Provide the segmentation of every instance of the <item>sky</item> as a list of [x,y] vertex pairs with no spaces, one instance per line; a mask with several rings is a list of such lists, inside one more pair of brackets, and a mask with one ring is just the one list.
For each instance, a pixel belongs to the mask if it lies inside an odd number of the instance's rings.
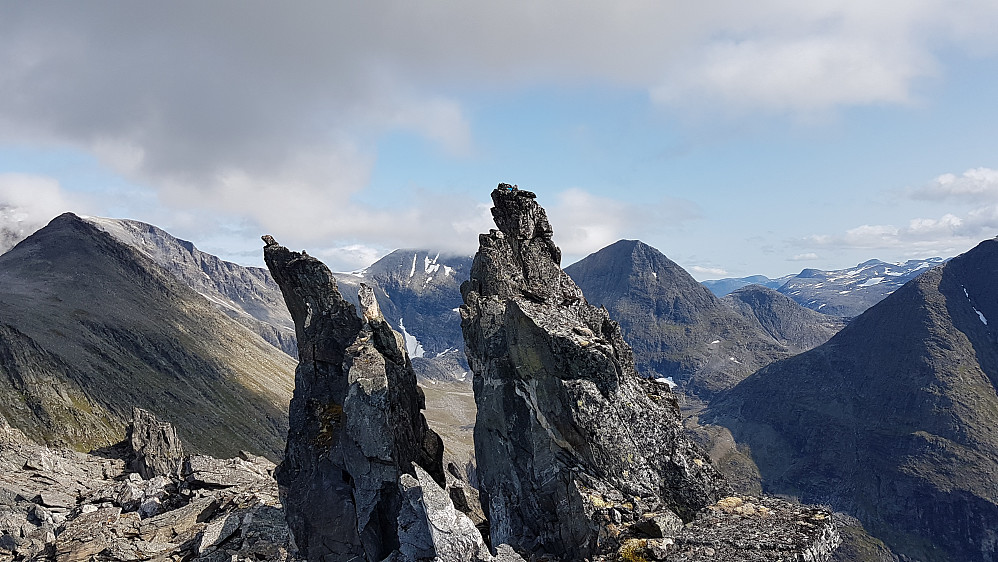
[[566,265],[619,239],[639,239],[657,248],[701,280],[762,274],[775,277],[808,268],[841,269],[875,257],[887,261],[956,255],[998,234],[998,7],[993,0],[704,1],[438,1],[292,2],[69,2],[0,2],[0,220],[29,233],[64,211],[150,222],[219,256],[246,265],[262,265],[262,233],[323,259],[334,271],[358,270],[395,248],[421,248],[471,255],[491,225],[489,192],[502,181],[533,191],[548,212]]

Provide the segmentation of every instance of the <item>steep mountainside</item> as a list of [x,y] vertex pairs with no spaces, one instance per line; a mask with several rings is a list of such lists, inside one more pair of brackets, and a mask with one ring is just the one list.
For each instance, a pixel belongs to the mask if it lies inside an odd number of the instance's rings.
[[190,242],[176,238],[158,227],[134,220],[86,217],[87,220],[138,250],[217,306],[230,317],[262,336],[267,341],[292,356],[296,356],[297,352],[294,336],[294,325],[288,312],[279,288],[266,269],[240,266],[199,250]]
[[374,263],[364,271],[364,279],[371,279],[386,293],[396,311],[393,328],[407,335],[407,340],[417,334],[421,353],[413,353],[417,357],[421,355],[434,356],[451,351],[460,351],[463,357],[463,345],[458,308],[461,304],[460,285],[469,275],[472,259],[466,256],[443,256],[423,250],[402,250],[395,251]]
[[803,500],[827,502],[858,517],[870,531],[900,553],[922,560],[995,560],[998,554],[994,523],[998,518],[998,335],[994,322],[998,315],[998,241],[987,240],[970,251],[914,279],[857,318],[824,345],[762,369],[715,402],[701,419],[730,427],[736,438],[749,446],[769,491],[799,495]]
[[790,355],[790,350],[722,302],[680,267],[655,249],[638,241],[621,240],[591,255],[565,269],[592,304],[605,306],[613,319],[619,322],[626,338],[633,349],[638,370],[645,376],[669,377],[686,389],[704,397],[729,388],[762,366]]
[[195,450],[228,457],[244,449],[278,458],[287,432],[287,407],[293,384],[294,361],[234,321],[144,255],[77,216],[65,213],[0,257],[0,413],[12,424],[37,441],[86,449],[119,441],[135,405],[174,423]]
[[[334,273],[338,283],[346,288],[345,298],[356,305],[357,290],[362,282],[373,288],[386,318],[393,328],[404,334],[414,365],[422,379],[465,380],[468,369],[464,356],[457,308],[461,303],[459,282],[467,277],[471,262],[471,257],[447,256],[423,250],[396,250],[362,271],[350,273]],[[240,266],[199,250],[190,242],[176,238],[160,228],[139,221],[90,217],[86,219],[147,256],[234,319],[293,357],[297,356],[293,322],[278,287],[266,269]]]
[[758,285],[748,285],[726,295],[722,301],[779,342],[787,346],[796,353],[808,350],[824,343],[845,325],[840,318],[828,316],[803,307],[788,297],[783,295],[772,289]]

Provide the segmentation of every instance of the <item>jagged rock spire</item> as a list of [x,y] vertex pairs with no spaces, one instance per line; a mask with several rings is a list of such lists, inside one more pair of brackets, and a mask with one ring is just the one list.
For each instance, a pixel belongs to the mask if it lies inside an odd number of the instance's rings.
[[296,372],[296,385],[290,408],[290,427],[286,455],[277,473],[288,520],[302,554],[311,560],[385,560],[407,560],[400,552],[409,538],[400,526],[399,513],[407,501],[400,481],[405,474],[417,478],[414,464],[419,466],[438,484],[443,486],[442,443],[436,433],[429,429],[421,412],[425,403],[400,335],[394,332],[381,315],[371,288],[361,286],[362,317],[358,317],[355,307],[342,298],[330,270],[318,260],[303,253],[291,252],[265,235],[265,261],[283,293],[296,326],[300,362]]
[[492,194],[497,229],[482,235],[469,280],[463,286],[462,324],[478,409],[474,438],[483,499],[490,521],[493,544],[508,543],[521,552],[573,560],[585,559],[617,548],[614,530],[649,513],[671,510],[684,519],[717,500],[727,486],[704,452],[683,434],[676,400],[666,388],[642,381],[635,373],[631,351],[605,310],[588,305],[575,283],[560,268],[560,251],[552,240],[553,231],[534,193],[502,183]]

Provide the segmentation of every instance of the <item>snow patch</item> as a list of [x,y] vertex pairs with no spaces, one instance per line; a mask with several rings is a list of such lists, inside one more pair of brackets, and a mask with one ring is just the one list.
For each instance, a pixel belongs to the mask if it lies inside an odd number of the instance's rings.
[[657,279],[657,272],[651,272],[652,276],[656,279]]
[[871,286],[876,285],[883,281],[885,279],[882,277],[876,277],[868,279],[863,283],[858,286],[861,287],[867,287]]
[[423,348],[416,338],[407,332],[402,317],[399,320],[399,327],[402,333],[406,348],[411,358],[419,358],[424,357],[425,353]]
[[416,264],[417,256],[417,254],[414,254],[411,268],[409,276],[410,279],[414,276]]
[[968,299],[970,298],[967,290],[963,285],[962,288],[965,295]]
[[986,326],[988,322],[985,316],[980,311],[975,308],[974,309],[974,310],[978,316],[981,322]]
[[670,389],[675,389],[678,385],[674,381],[672,377],[660,377],[655,379],[654,378],[654,382],[661,384],[665,384],[669,386]]
[[443,264],[444,274],[444,275],[449,276],[454,273],[454,269],[448,266],[444,265]]
[[741,362],[734,357],[729,357],[729,360],[737,364],[741,364]]
[[438,253],[437,256],[432,259],[428,255],[424,257],[424,272],[428,275],[432,275],[436,273],[440,268],[440,264],[436,263],[439,256]]
[[711,342],[710,345],[712,345],[720,343],[720,340],[715,340]]

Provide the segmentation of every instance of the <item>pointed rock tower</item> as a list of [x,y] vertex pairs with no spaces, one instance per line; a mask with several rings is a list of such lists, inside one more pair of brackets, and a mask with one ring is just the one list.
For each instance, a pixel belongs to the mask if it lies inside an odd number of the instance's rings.
[[508,543],[520,552],[571,560],[589,559],[618,547],[617,529],[646,519],[655,513],[692,521],[696,512],[720,499],[728,487],[705,453],[684,435],[676,400],[668,388],[637,377],[630,348],[623,339],[618,324],[610,319],[606,310],[589,305],[572,279],[560,267],[561,252],[552,240],[552,229],[534,194],[503,183],[491,195],[495,205],[491,212],[499,229],[480,236],[480,248],[473,262],[470,280],[463,284],[462,325],[478,409],[475,431],[475,445],[483,503],[490,521],[493,544]]
[[267,235],[264,252],[266,264],[280,286],[295,323],[300,363],[297,368],[286,454],[277,475],[288,520],[300,551],[309,560],[416,560],[409,552],[433,552],[431,539],[413,534],[412,496],[426,496],[412,491],[413,485],[444,485],[441,438],[429,428],[423,415],[424,400],[400,335],[392,330],[384,320],[371,289],[361,284],[359,299],[363,313],[359,317],[354,306],[343,299],[327,266],[307,254],[288,251]]

